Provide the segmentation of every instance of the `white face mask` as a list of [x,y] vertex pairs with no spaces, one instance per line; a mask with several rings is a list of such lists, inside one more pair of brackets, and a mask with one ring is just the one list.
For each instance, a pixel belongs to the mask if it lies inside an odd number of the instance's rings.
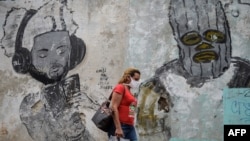
[[131,77],[129,78],[131,78],[131,82],[129,84],[130,87],[134,89],[135,89],[139,88],[140,82],[135,80]]

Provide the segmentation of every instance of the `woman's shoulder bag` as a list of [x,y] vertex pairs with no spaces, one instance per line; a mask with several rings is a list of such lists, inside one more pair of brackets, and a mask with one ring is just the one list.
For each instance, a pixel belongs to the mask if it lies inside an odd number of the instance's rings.
[[109,106],[111,102],[112,94],[113,93],[111,93],[108,100],[104,101],[100,106],[94,115],[93,114],[92,120],[96,126],[100,129],[105,132],[108,132],[109,128],[113,121],[112,115],[113,111],[112,110]]
[[[92,120],[96,126],[97,127],[103,131],[106,132],[108,132],[110,127],[111,127],[110,124],[111,126],[113,122],[113,118],[112,116],[113,112],[111,108],[110,109],[111,98],[112,100],[112,95],[113,91],[112,91],[108,99],[102,103],[94,115],[93,114]],[[125,86],[124,88],[124,94],[125,92]]]

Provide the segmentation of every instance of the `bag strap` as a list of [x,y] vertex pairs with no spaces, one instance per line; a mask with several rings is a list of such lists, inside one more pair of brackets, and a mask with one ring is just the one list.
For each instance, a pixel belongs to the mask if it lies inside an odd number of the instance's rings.
[[112,91],[108,99],[109,100],[113,99],[112,98],[112,95],[113,91]]

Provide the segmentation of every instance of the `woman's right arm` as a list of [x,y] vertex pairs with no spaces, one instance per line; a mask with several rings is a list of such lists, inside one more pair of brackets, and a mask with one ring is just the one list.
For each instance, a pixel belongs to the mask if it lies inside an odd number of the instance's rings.
[[115,92],[113,92],[111,101],[112,105],[111,107],[113,111],[113,118],[115,125],[116,129],[115,132],[115,136],[119,137],[123,137],[124,136],[123,133],[121,126],[121,124],[119,118],[119,113],[118,108],[122,99],[122,96],[124,96]]

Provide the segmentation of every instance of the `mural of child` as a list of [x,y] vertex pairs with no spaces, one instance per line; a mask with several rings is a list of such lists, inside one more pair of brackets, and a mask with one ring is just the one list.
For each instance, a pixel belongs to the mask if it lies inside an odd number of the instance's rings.
[[[25,96],[20,106],[20,119],[27,129],[29,134],[33,140],[40,141],[56,140],[59,141],[90,141],[94,140],[85,125],[84,113],[79,110],[80,102],[82,102],[90,108],[95,109],[95,105],[85,94],[80,91],[80,82],[78,74],[75,74],[67,77],[68,72],[79,64],[84,58],[86,51],[86,46],[83,40],[82,40],[75,35],[77,28],[77,24],[72,19],[68,20],[67,18],[72,18],[72,12],[68,10],[64,1],[58,2],[46,3],[37,10],[20,8],[12,8],[6,15],[6,21],[4,27],[5,34],[0,43],[4,46],[6,56],[13,56],[12,63],[14,70],[18,73],[27,74],[27,73],[40,82],[44,84],[40,92],[36,93],[31,93]],[[12,44],[14,44],[14,52],[10,52],[13,50]]]

